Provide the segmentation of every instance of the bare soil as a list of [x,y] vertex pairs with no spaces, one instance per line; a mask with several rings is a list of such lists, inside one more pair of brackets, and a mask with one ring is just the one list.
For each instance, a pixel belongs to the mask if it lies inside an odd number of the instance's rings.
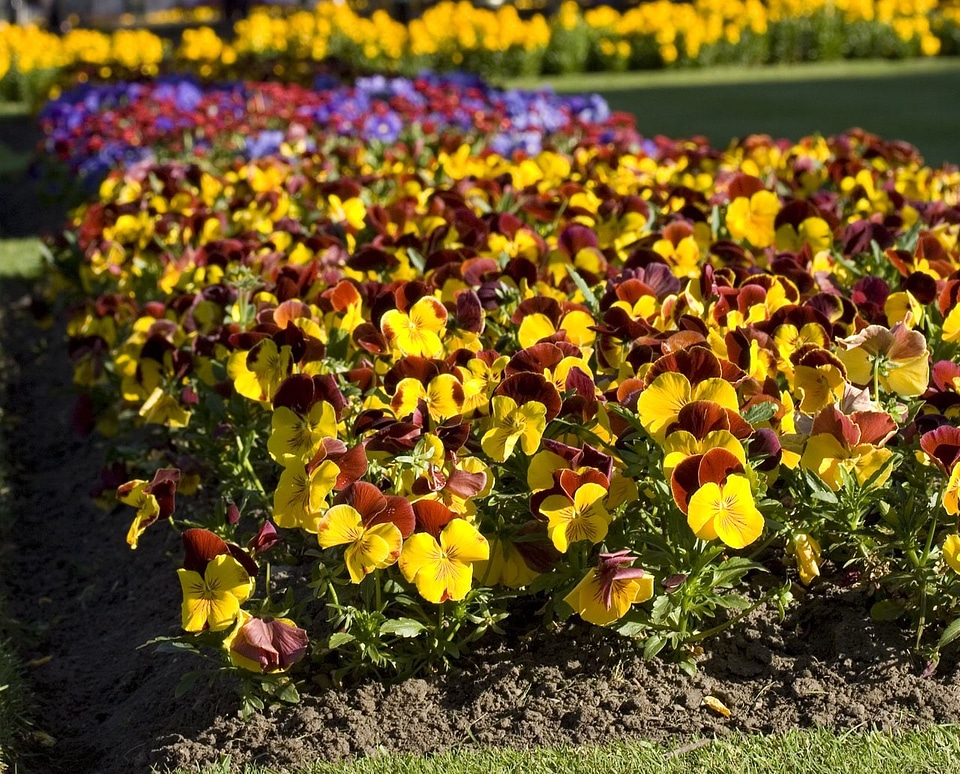
[[[178,632],[180,542],[172,530],[152,529],[133,553],[123,541],[130,514],[101,512],[88,499],[108,445],[102,440],[81,440],[71,431],[72,392],[61,331],[41,335],[29,319],[6,302],[0,327],[6,354],[3,426],[11,471],[14,520],[12,532],[2,536],[4,579],[15,613],[30,636],[24,641],[37,708],[36,727],[54,738],[52,745],[28,751],[27,770],[49,772],[125,772],[213,763],[229,754],[234,764],[253,762],[279,767],[394,751],[426,753],[468,745],[513,746],[598,743],[618,739],[666,740],[694,735],[719,736],[735,729],[770,734],[800,727],[899,729],[960,720],[960,668],[955,657],[945,659],[931,676],[910,655],[909,635],[895,624],[873,622],[869,616],[870,599],[861,591],[824,584],[780,621],[774,612],[756,612],[732,632],[708,642],[699,671],[691,678],[664,660],[643,661],[633,644],[600,630],[571,625],[552,633],[530,633],[516,623],[506,639],[486,642],[458,671],[392,684],[369,681],[340,690],[324,675],[306,676],[303,702],[242,721],[235,692],[225,680],[173,698],[181,674],[203,666],[194,656],[161,654],[137,646],[155,637]],[[702,705],[703,696],[717,696],[733,713],[726,719]]]

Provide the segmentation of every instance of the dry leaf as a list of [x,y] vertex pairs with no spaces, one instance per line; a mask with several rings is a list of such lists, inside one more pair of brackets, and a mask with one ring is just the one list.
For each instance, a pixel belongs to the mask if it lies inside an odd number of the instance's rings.
[[702,698],[701,705],[706,707],[711,710],[724,717],[730,717],[732,713],[730,709],[723,704],[717,697],[711,695],[707,695]]

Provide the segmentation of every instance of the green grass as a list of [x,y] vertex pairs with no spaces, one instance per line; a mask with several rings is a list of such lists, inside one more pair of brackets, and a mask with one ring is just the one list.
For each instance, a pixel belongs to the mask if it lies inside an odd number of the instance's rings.
[[41,241],[37,238],[25,238],[0,240],[0,282],[5,278],[33,278],[38,276],[42,269]]
[[928,164],[960,163],[960,113],[960,59],[906,61],[832,62],[760,68],[722,67],[700,70],[581,75],[510,82],[515,86],[549,85],[562,92],[598,91],[607,99],[612,109],[632,113],[643,136],[689,137],[703,134],[716,146],[725,147],[732,138],[758,132],[795,140],[813,134],[831,135],[857,126],[890,139],[904,140],[918,147]]
[[[502,749],[466,749],[425,757],[413,755],[379,755],[344,764],[320,764],[304,769],[287,770],[297,774],[566,774],[604,772],[630,774],[690,774],[697,772],[748,774],[771,772],[778,774],[932,774],[957,770],[960,765],[960,728],[940,726],[921,731],[896,734],[873,732],[850,732],[837,734],[821,730],[792,731],[783,735],[763,736],[735,733],[725,737],[662,746],[639,742],[598,747],[541,749],[530,751]],[[202,770],[206,774],[234,771],[226,760],[221,766]],[[276,769],[248,767],[245,774],[273,774]]]

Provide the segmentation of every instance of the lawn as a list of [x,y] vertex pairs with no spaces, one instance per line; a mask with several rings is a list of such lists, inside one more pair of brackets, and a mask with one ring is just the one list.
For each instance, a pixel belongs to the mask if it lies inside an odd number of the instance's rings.
[[[773,771],[783,774],[913,774],[954,771],[960,763],[960,730],[952,727],[934,727],[927,730],[896,735],[854,731],[836,734],[820,729],[800,730],[777,736],[761,737],[738,734],[665,746],[639,742],[596,747],[544,749],[526,751],[495,749],[463,749],[424,758],[416,755],[381,755],[342,764],[320,764],[295,774],[517,774],[572,774],[591,772],[661,774],[689,774],[693,772],[756,774]],[[204,774],[227,774],[233,770],[226,759],[221,767],[204,770]],[[271,769],[247,768],[244,774],[273,774]]]
[[529,87],[547,84],[562,92],[599,91],[614,109],[634,114],[639,129],[646,137],[661,134],[673,137],[707,136],[713,144],[724,148],[731,138],[758,132],[791,139],[817,133],[829,135],[857,126],[887,138],[904,140],[918,147],[928,164],[960,163],[960,59],[937,60],[818,63],[753,69],[732,67],[698,70],[564,76],[545,81],[517,80],[510,85]]

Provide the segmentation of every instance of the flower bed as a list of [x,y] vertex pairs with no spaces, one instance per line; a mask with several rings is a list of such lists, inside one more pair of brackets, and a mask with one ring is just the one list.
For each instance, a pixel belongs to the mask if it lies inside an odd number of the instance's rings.
[[[134,548],[168,522],[184,535],[180,648],[211,650],[250,675],[248,706],[297,696],[286,670],[308,654],[346,678],[357,673],[408,674],[461,657],[483,635],[495,636],[512,610],[536,611],[531,628],[574,616],[636,639],[648,657],[664,650],[694,670],[705,640],[762,605],[789,606],[807,587],[856,585],[874,595],[873,614],[908,624],[930,669],[960,633],[959,454],[958,171],[922,167],[913,148],[861,132],[789,142],[754,136],[721,151],[693,141],[642,141],[623,116],[607,116],[600,101],[491,90],[474,80],[367,80],[327,92],[251,85],[205,91],[188,84],[90,90],[47,108],[45,126],[52,147],[76,169],[87,169],[86,155],[112,147],[107,166],[147,137],[155,157],[109,172],[96,197],[78,210],[62,248],[57,293],[67,293],[78,429],[120,435],[101,490],[135,509],[126,539]],[[386,110],[397,110],[403,127],[392,142],[370,142],[361,132]],[[81,127],[116,126],[95,149]],[[479,100],[469,125],[454,107]],[[145,105],[164,100],[168,127]]]
[[0,24],[0,98],[43,99],[51,89],[81,81],[151,76],[168,71],[190,72],[205,78],[272,78],[309,84],[317,63],[332,57],[356,69],[411,73],[423,68],[467,70],[499,78],[511,75],[700,66],[722,63],[756,64],[852,58],[896,58],[957,54],[960,49],[960,8],[954,0],[897,0],[893,2],[862,2],[858,0],[805,0],[801,2],[747,0],[719,3],[709,0],[680,3],[657,0],[620,12],[603,5],[583,12],[575,2],[566,2],[549,18],[538,13],[522,18],[514,6],[505,5],[495,11],[460,2],[440,2],[406,25],[393,20],[382,10],[365,17],[343,4],[322,1],[313,12],[260,9],[235,25],[235,39],[224,41],[209,26],[187,30],[177,48],[146,30],[121,30],[110,34],[76,29],[61,38],[37,28]]

